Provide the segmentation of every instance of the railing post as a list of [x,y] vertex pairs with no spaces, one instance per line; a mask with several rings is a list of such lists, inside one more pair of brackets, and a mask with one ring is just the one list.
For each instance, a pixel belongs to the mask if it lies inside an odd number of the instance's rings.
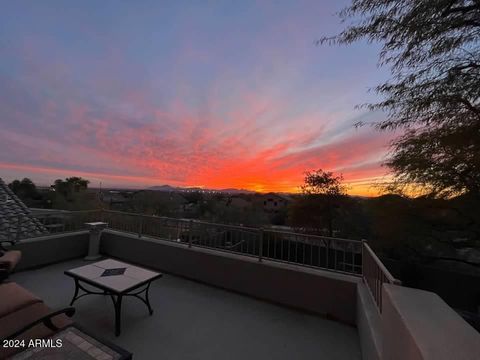
[[175,241],[180,242],[181,242],[181,223],[177,218],[176,222],[176,226],[177,230]]
[[193,220],[189,220],[189,224],[188,237],[188,247],[191,248],[192,246],[192,236],[193,224]]
[[263,257],[263,247],[264,233],[264,229],[262,228],[260,228],[259,233],[259,262],[261,262]]
[[140,215],[139,218],[140,218],[139,222],[138,237],[140,238],[142,237],[143,223],[143,216]]
[[364,276],[365,270],[364,272],[365,257],[364,252],[366,240],[364,239],[362,239],[361,242],[361,274],[363,279],[364,277]]

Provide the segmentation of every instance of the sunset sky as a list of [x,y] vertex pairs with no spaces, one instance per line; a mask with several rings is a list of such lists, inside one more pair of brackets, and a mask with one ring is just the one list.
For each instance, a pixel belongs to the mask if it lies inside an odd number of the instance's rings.
[[93,186],[140,187],[165,184],[214,188],[242,188],[260,191],[297,191],[305,171],[319,168],[343,173],[352,194],[373,195],[378,191],[369,185],[386,174],[381,163],[393,134],[376,132],[370,126],[357,129],[352,125],[360,120],[368,122],[381,119],[383,115],[354,109],[356,104],[375,100],[375,95],[367,90],[389,77],[387,71],[377,68],[378,46],[359,43],[348,47],[316,47],[313,42],[321,36],[337,33],[342,27],[334,13],[348,3],[340,1],[283,1],[12,1],[3,3],[0,19],[0,176],[6,181],[26,177],[41,185],[51,184],[57,178],[79,175],[90,180]]

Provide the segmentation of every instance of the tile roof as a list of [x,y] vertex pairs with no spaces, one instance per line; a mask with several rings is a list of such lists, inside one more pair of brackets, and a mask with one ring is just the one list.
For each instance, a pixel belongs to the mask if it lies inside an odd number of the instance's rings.
[[[47,229],[42,224],[42,223],[32,216],[31,212],[28,208],[13,192],[0,177],[0,240],[12,240],[37,236],[48,233]],[[19,235],[17,238],[17,231],[19,231]]]

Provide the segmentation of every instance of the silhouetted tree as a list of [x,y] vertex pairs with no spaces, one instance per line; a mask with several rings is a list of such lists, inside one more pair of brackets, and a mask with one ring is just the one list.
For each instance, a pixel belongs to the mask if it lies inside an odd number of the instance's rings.
[[334,222],[339,212],[339,208],[346,195],[346,188],[342,183],[343,179],[342,175],[335,175],[331,172],[326,172],[320,169],[312,172],[309,171],[305,172],[304,183],[301,187],[302,192],[302,196],[295,201],[291,206],[289,216],[291,225],[297,228],[301,228],[310,232],[322,233],[326,227],[329,236],[334,236]]
[[25,178],[20,181],[19,180],[15,180],[8,185],[11,190],[23,201],[29,206],[41,199],[41,196],[37,189],[36,185],[28,178]]
[[81,191],[86,190],[90,181],[82,178],[80,177],[69,177],[71,178],[66,178],[66,183],[69,184],[73,191],[73,192],[77,192]]
[[342,183],[343,179],[343,175],[335,175],[331,172],[327,172],[322,170],[323,169],[319,169],[311,172],[309,171],[305,171],[304,183],[301,187],[302,193],[305,195],[326,195],[334,197],[336,196],[345,195],[346,191],[346,187]]
[[84,190],[88,189],[89,180],[84,179],[80,177],[70,177],[63,180],[59,179],[55,180],[54,185],[55,190],[59,193],[63,195],[67,199],[71,199],[74,193],[77,193]]
[[101,206],[98,196],[93,192],[87,192],[89,181],[80,177],[70,177],[63,180],[57,179],[52,187],[55,191],[50,193],[49,196],[51,199],[52,207],[57,209],[74,210],[80,210],[95,209]]
[[375,124],[378,129],[404,129],[404,134],[392,144],[392,156],[387,162],[396,179],[393,185],[400,189],[409,185],[419,186],[435,196],[451,195],[466,192],[479,193],[480,186],[480,123],[480,1],[474,0],[353,0],[351,4],[338,14],[342,21],[352,23],[337,36],[320,38],[319,43],[348,44],[364,39],[370,42],[378,42],[383,45],[380,55],[380,65],[388,66],[392,74],[392,79],[375,87],[375,91],[383,98],[380,102],[363,105],[372,110],[382,110],[386,115],[386,119]]
[[189,192],[185,192],[182,194],[185,199],[190,203],[200,204],[204,199],[204,198],[203,194],[199,191],[193,191]]
[[416,134],[409,130],[394,143],[395,150],[390,158],[385,162],[395,175],[395,180],[390,186],[391,190],[408,190],[412,184],[421,186],[430,196],[439,197],[449,197],[467,192],[479,198],[480,194],[480,121],[476,126],[454,127],[446,126]]

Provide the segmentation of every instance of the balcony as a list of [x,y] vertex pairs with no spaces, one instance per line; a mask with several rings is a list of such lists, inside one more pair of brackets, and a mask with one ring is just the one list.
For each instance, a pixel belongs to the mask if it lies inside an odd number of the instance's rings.
[[480,352],[480,336],[435,294],[400,286],[365,242],[259,229],[106,211],[60,212],[36,215],[37,226],[48,231],[46,236],[42,229],[37,237],[28,238],[21,232],[23,219],[16,219],[3,235],[20,241],[15,245],[24,255],[19,271],[12,276],[13,280],[41,297],[52,308],[66,307],[73,294],[73,281],[64,275],[62,271],[85,264],[82,259],[87,253],[89,234],[83,223],[101,220],[110,225],[102,234],[101,254],[164,272],[165,276],[152,284],[151,299],[155,313],[151,318],[135,299],[125,302],[123,313],[124,330],[118,338],[113,335],[113,307],[105,297],[87,297],[74,304],[77,310],[74,319],[77,323],[131,351],[136,359],[164,358],[169,359],[202,358],[303,359],[475,359]]
[[[150,318],[144,306],[136,299],[126,299],[123,308],[123,328],[120,337],[114,337],[114,310],[108,297],[88,296],[75,302],[76,313],[73,319],[95,335],[105,337],[133,353],[135,359],[308,359],[314,356],[318,359],[361,359],[358,335],[354,327],[296,310],[287,308],[172,275],[168,274],[151,284],[150,297],[154,313]],[[12,276],[13,280],[42,298],[51,308],[61,308],[68,305],[74,290],[73,281],[64,275],[62,271],[83,265],[83,260],[71,260],[36,270],[20,272]]]

